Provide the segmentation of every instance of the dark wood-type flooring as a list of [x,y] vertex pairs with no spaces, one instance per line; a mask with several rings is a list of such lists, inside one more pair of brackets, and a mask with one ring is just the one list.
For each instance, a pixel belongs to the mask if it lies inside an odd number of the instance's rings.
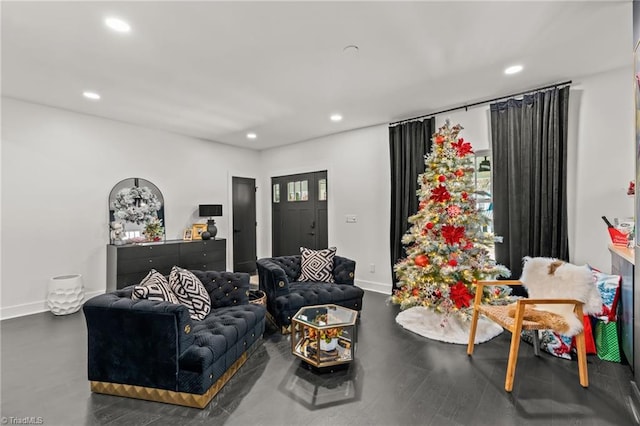
[[504,393],[503,387],[510,334],[506,332],[489,342],[477,346],[473,358],[466,356],[466,346],[436,342],[408,332],[396,324],[397,306],[387,304],[385,295],[366,292],[355,363],[345,370],[322,374],[309,371],[300,360],[291,355],[288,337],[269,329],[257,351],[204,410],[90,393],[86,376],[86,326],[82,313],[59,317],[46,313],[2,321],[1,374],[1,412],[3,424],[29,417],[46,425],[288,425],[614,425],[632,425],[633,421],[627,403],[632,375],[629,366],[602,361],[589,355],[590,388],[584,389],[579,385],[576,362],[557,359],[545,353],[536,359],[530,346],[522,343],[513,394]]

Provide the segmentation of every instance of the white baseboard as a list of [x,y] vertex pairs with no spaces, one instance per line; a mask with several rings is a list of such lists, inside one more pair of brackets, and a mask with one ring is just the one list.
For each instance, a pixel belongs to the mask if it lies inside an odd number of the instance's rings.
[[[0,320],[4,320],[49,311],[46,300],[43,300],[24,304],[4,307],[0,308]],[[97,291],[90,291],[85,293],[85,301],[97,295],[105,293],[104,289]]]
[[384,294],[391,295],[392,288],[390,284],[381,283],[362,280],[355,280],[355,284],[359,287],[365,290],[371,291]]
[[24,304],[5,307],[0,308],[0,319],[3,320],[44,312],[49,310],[47,304],[45,300],[41,300],[41,301]]

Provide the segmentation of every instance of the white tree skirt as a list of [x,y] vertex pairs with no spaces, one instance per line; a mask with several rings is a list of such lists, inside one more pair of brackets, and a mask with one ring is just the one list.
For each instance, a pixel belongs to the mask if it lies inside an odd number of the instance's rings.
[[[406,329],[420,335],[431,339],[445,342],[459,344],[468,344],[470,326],[472,322],[463,320],[457,315],[451,315],[448,319],[446,323],[442,324],[444,318],[443,314],[436,312],[432,309],[424,307],[414,307],[400,312],[396,318],[396,322]],[[476,344],[485,342],[497,336],[503,331],[502,327],[491,321],[481,316],[478,322],[475,340]]]

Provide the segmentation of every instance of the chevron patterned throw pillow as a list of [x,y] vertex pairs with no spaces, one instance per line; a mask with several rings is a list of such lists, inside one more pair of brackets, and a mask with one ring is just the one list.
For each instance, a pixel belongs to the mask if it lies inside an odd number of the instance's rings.
[[165,277],[154,269],[152,269],[149,273],[140,283],[134,287],[131,297],[133,300],[144,299],[155,301],[167,301],[171,303],[178,304],[178,300],[169,285]]
[[334,265],[334,257],[337,249],[334,247],[318,250],[314,250],[302,247],[301,248],[301,274],[298,280],[301,281],[309,281],[333,283],[335,282],[332,272]]
[[176,266],[174,266],[171,271],[169,278],[169,283],[179,302],[181,304],[187,307],[190,313],[191,318],[195,320],[202,320],[211,312],[211,303],[209,294],[202,283],[194,274],[187,270]]

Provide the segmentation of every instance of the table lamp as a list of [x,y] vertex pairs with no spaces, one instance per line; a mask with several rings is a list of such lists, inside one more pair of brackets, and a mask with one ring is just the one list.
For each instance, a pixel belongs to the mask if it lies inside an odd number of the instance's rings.
[[207,231],[202,233],[202,239],[207,240],[213,238],[214,240],[217,233],[217,228],[215,225],[215,221],[212,217],[222,216],[222,205],[217,204],[215,205],[199,205],[199,217],[208,217],[207,224]]

